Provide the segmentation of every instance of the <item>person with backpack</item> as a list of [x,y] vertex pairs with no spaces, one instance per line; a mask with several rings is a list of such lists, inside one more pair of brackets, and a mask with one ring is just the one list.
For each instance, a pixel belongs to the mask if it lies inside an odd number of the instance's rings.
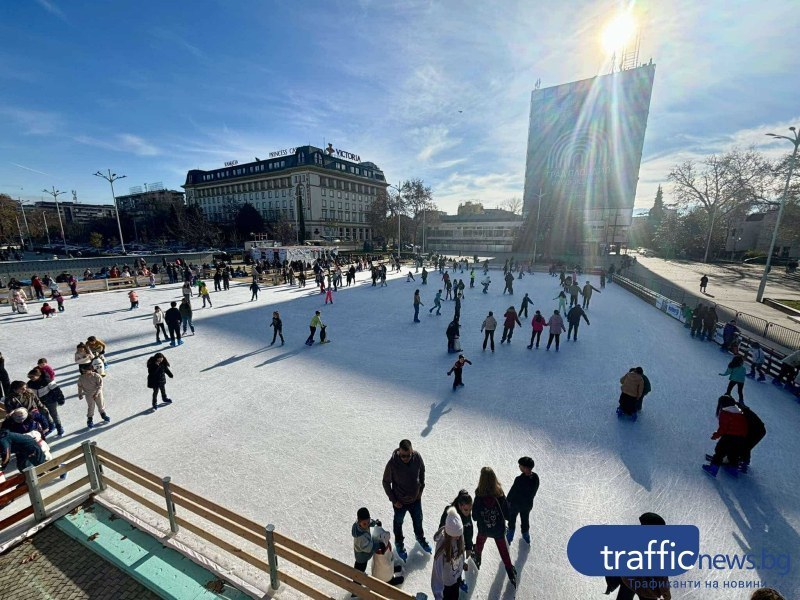
[[480,569],[482,553],[486,540],[490,538],[494,540],[511,583],[516,587],[517,579],[517,572],[511,562],[506,535],[506,523],[509,512],[507,501],[501,485],[492,468],[487,466],[481,469],[479,481],[475,494],[472,515],[477,525],[478,533],[475,545],[473,558],[476,566]]

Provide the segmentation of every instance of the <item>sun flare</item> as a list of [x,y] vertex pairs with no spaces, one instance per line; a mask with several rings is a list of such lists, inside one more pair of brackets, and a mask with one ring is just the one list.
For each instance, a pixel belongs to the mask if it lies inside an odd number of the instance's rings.
[[602,48],[608,56],[618,52],[633,38],[636,28],[636,23],[630,13],[621,13],[610,20],[603,29],[601,37]]

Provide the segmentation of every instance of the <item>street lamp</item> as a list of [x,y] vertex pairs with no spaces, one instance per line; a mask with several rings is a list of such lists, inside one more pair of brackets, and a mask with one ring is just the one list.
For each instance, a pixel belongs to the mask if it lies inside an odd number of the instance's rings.
[[55,189],[53,186],[51,191],[44,189],[43,192],[53,196],[56,207],[57,214],[61,231],[63,244],[64,245],[65,259],[69,255],[64,231],[63,224],[61,217],[60,208],[57,199],[59,195],[67,193]]
[[789,188],[800,143],[800,136],[794,126],[788,128],[792,133],[788,136],[769,133],[765,135],[778,139],[784,139],[793,144],[794,148],[791,156],[789,160],[789,167],[786,181],[779,207],[778,213],[764,270],[759,286],[756,301],[761,303],[765,288],[778,233],[780,223],[784,209],[785,203]]
[[117,221],[121,247],[123,254],[126,254],[118,209],[114,189],[113,182],[126,177],[126,175],[119,176],[108,169],[107,175],[99,171],[94,174],[94,175],[105,179],[110,183]]

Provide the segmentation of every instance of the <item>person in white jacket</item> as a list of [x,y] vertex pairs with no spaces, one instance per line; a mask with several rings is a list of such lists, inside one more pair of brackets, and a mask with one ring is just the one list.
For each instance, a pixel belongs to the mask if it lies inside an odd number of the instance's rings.
[[163,333],[165,341],[167,341],[169,337],[164,324],[164,313],[160,307],[156,306],[154,310],[153,317],[153,324],[156,330],[157,337],[156,344],[161,344],[160,334]]
[[465,561],[465,550],[463,534],[463,523],[455,507],[451,506],[447,512],[444,528],[433,537],[436,544],[431,580],[431,584],[434,600],[458,600],[463,572],[466,568]]

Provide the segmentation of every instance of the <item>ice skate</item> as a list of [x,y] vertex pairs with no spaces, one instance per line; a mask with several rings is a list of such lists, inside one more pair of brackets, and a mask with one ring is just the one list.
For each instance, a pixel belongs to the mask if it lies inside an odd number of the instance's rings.
[[709,465],[705,464],[701,468],[710,476],[716,478],[717,474],[719,470],[719,466],[714,464]]
[[408,554],[403,543],[404,542],[395,542],[395,551],[399,558],[401,558],[404,562],[408,559]]
[[427,540],[423,537],[417,539],[417,543],[419,544],[423,551],[427,552],[426,553],[430,554],[432,553],[432,549],[430,545]]

